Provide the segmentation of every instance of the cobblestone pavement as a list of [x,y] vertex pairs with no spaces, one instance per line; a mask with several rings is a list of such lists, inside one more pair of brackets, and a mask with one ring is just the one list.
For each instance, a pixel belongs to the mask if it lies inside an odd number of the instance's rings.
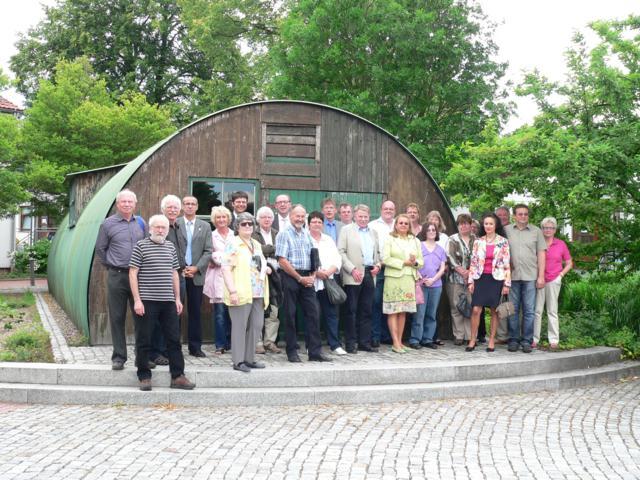
[[180,408],[163,404],[152,408],[108,406],[51,406],[0,404],[0,478],[4,480],[23,479],[214,479],[436,479],[640,479],[640,380],[551,393],[504,396],[488,399],[471,399],[378,405],[241,408]]

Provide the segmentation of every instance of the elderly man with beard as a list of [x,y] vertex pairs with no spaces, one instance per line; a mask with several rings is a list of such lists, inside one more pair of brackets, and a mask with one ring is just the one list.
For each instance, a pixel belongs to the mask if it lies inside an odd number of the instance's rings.
[[129,267],[129,279],[134,301],[136,345],[136,364],[140,391],[151,391],[151,371],[149,367],[149,355],[151,348],[151,338],[154,325],[159,324],[166,340],[169,358],[169,368],[171,376],[170,388],[191,390],[196,386],[184,376],[184,359],[180,345],[178,316],[182,311],[178,277],[179,263],[175,247],[171,242],[165,241],[169,228],[169,220],[163,215],[156,215],[149,218],[150,237],[137,242],[132,252]]

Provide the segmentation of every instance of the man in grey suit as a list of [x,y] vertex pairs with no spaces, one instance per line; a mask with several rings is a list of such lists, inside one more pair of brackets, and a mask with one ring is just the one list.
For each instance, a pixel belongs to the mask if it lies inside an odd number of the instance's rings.
[[341,278],[347,297],[346,307],[347,313],[345,325],[346,347],[347,353],[355,354],[359,350],[371,352],[377,352],[379,348],[371,346],[371,318],[375,286],[375,278],[379,271],[381,266],[379,255],[379,245],[377,232],[369,227],[370,211],[368,205],[356,205],[354,213],[355,223],[342,227],[338,242],[338,249],[342,258]]
[[332,238],[336,246],[340,233],[341,229],[343,226],[342,222],[335,219],[337,211],[337,208],[335,200],[331,198],[326,198],[322,200],[321,205],[322,212],[324,216],[324,233]]
[[196,213],[198,206],[198,200],[192,196],[185,196],[182,202],[184,216],[177,220],[180,234],[184,236],[186,243],[184,275],[185,279],[188,313],[188,346],[189,354],[196,357],[205,357],[202,346],[201,306],[204,280],[212,252],[211,228],[209,223],[197,218]]

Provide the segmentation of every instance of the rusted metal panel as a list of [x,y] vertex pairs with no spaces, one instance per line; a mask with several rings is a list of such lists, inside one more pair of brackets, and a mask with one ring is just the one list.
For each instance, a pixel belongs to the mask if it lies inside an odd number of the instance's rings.
[[321,121],[321,107],[316,105],[289,103],[267,103],[262,105],[262,121],[266,123],[300,125],[319,125]]

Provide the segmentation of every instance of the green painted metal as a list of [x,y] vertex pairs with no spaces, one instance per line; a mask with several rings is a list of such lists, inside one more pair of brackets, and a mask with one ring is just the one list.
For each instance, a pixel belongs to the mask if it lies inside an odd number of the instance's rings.
[[68,216],[62,222],[54,238],[48,261],[48,283],[50,291],[77,327],[89,338],[88,290],[95,246],[100,225],[110,212],[118,193],[147,158],[173,137],[173,135],[150,148],[129,163],[103,186],[89,202],[76,222],[75,226],[70,227]]
[[341,203],[349,203],[353,206],[360,204],[364,204],[369,206],[371,210],[371,219],[376,218],[379,214],[381,205],[384,200],[383,194],[379,193],[336,192],[328,191],[287,190],[269,190],[269,203],[273,205],[277,196],[281,194],[288,194],[293,204],[303,204],[309,213],[314,210],[320,210],[321,201],[325,198],[330,197],[334,199],[337,205]]

